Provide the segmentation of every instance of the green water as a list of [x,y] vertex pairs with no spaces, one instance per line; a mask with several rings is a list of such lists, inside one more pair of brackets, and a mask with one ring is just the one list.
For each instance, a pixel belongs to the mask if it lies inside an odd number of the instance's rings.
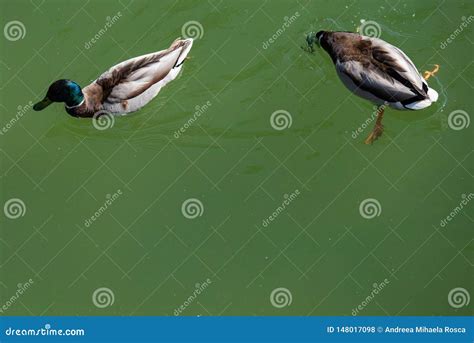
[[[399,1],[393,9],[388,1],[330,1],[128,1],[0,1],[2,27],[15,19],[25,26],[18,40],[0,39],[1,57],[0,123],[6,130],[1,133],[1,205],[18,198],[24,203],[16,220],[2,212],[0,238],[0,304],[6,306],[1,315],[172,315],[183,304],[181,315],[349,315],[361,303],[360,315],[472,315],[472,303],[456,308],[448,303],[449,291],[460,286],[473,296],[473,234],[474,202],[467,203],[445,226],[440,223],[473,191],[474,160],[472,138],[474,124],[458,131],[449,127],[448,115],[458,109],[472,116],[473,24],[469,23],[443,50],[440,46],[472,13],[473,6],[464,1]],[[441,64],[440,72],[429,83],[441,94],[437,104],[420,112],[385,111],[385,134],[370,147],[362,143],[373,123],[355,138],[353,134],[371,115],[373,105],[348,93],[337,77],[329,57],[318,49],[313,55],[301,50],[307,31],[325,29],[354,31],[363,19],[378,22],[382,38],[402,48],[422,71]],[[111,128],[100,132],[89,121],[67,116],[62,105],[54,104],[42,112],[17,109],[42,99],[50,82],[67,77],[85,86],[111,66],[123,60],[168,47],[189,20],[203,25],[180,77],[164,88],[157,98],[136,114],[116,119]],[[276,110],[288,111],[292,126],[276,131],[269,121]],[[202,206],[196,219],[186,218],[181,211],[184,201],[197,198]],[[374,218],[365,219],[358,208],[365,199],[375,199],[380,205]],[[93,293],[104,286],[113,297],[103,308],[94,305]],[[289,300],[280,308],[271,304],[271,293],[281,287]],[[197,118],[183,133],[175,133],[193,118]],[[99,34],[109,20],[113,22],[105,33]],[[86,222],[97,211],[101,211],[95,221]],[[18,283],[24,291],[17,297]]]

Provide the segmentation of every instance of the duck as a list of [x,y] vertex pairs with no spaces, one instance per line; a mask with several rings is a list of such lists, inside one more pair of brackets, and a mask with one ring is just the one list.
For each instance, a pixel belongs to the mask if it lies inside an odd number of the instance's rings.
[[32,107],[36,111],[41,111],[54,102],[63,102],[67,113],[73,117],[86,118],[96,118],[101,115],[125,115],[139,110],[149,103],[160,91],[163,87],[178,76],[185,61],[193,45],[193,39],[189,38],[185,39],[177,38],[168,49],[129,59],[113,66],[84,88],[80,87],[76,82],[66,79],[61,79],[54,82],[49,86],[46,96]]
[[366,144],[371,144],[382,135],[384,128],[382,120],[386,106],[398,110],[421,110],[427,108],[438,100],[438,92],[428,86],[427,80],[439,70],[439,64],[432,71],[428,71],[422,76],[410,58],[399,48],[379,38],[362,35],[356,32],[333,31],[310,32],[305,38],[311,53],[315,44],[325,50],[329,55],[335,66],[337,75],[345,86],[356,95],[377,105],[377,118],[374,128],[365,141]]

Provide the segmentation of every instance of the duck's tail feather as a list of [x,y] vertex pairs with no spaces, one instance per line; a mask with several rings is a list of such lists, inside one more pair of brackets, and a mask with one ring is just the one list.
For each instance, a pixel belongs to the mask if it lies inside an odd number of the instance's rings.
[[182,41],[182,47],[179,49],[181,49],[180,54],[173,68],[179,68],[184,62],[192,47],[193,43],[193,39],[189,38]]
[[432,102],[436,102],[438,100],[438,96],[439,96],[437,91],[431,88],[429,88],[427,94],[429,98],[430,101]]
[[433,103],[428,99],[423,100],[417,101],[403,106],[406,108],[412,110],[420,110],[430,106]]

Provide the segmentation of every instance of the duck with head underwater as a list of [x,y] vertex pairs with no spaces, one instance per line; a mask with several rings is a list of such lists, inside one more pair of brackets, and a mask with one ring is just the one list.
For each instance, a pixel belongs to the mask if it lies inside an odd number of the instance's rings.
[[112,67],[89,85],[82,89],[76,82],[64,79],[58,80],[51,84],[44,99],[34,105],[33,110],[41,111],[53,102],[64,102],[67,113],[76,117],[93,117],[98,114],[108,113],[114,115],[122,115],[136,111],[140,109],[152,100],[167,83],[175,79],[179,74],[193,43],[192,39],[183,39],[177,38],[168,49],[130,59],[120,63]]
[[382,120],[385,107],[389,106],[398,110],[420,110],[428,107],[438,99],[438,93],[433,89],[429,87],[426,81],[438,71],[440,66],[436,65],[434,70],[421,75],[414,64],[402,50],[378,38],[364,36],[353,32],[320,31],[316,33],[309,33],[306,38],[309,49],[312,53],[314,44],[324,49],[330,56],[335,65],[337,74],[346,87],[355,94],[378,105],[377,116],[375,127],[365,141],[366,144],[371,144],[382,134],[383,130]]

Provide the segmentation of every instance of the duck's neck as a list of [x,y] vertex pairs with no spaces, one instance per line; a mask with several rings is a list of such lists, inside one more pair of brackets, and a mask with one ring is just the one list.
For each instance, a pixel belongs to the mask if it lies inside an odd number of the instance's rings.
[[84,95],[81,90],[79,93],[71,94],[71,95],[67,101],[65,102],[66,106],[70,108],[80,106],[83,102],[84,104]]

